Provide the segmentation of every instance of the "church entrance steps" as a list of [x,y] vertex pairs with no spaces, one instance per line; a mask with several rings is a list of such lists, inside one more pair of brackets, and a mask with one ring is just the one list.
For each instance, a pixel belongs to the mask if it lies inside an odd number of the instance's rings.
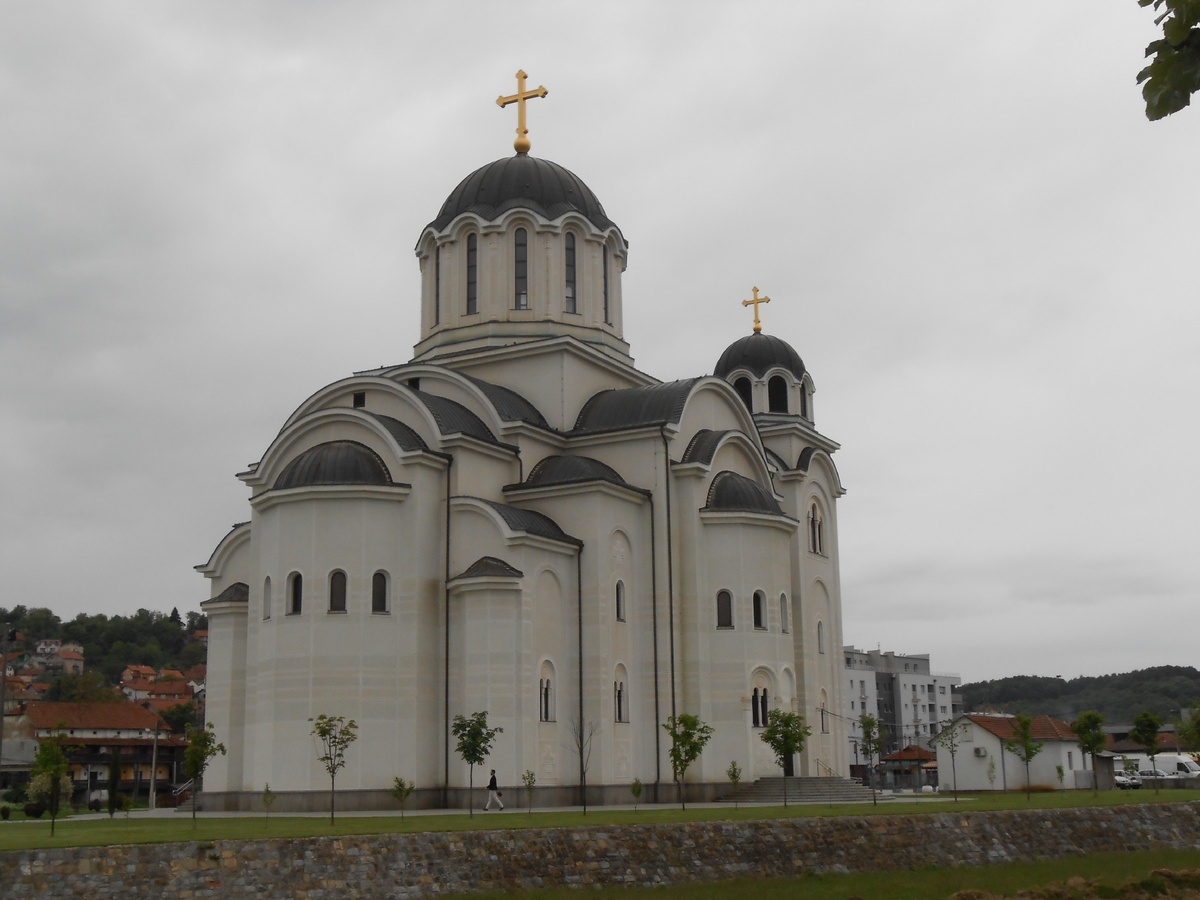
[[[758,803],[783,805],[784,799],[784,785],[786,780],[787,803],[842,803],[872,801],[872,790],[858,781],[840,777],[785,777],[780,776],[759,779],[719,798],[723,802]],[[878,793],[876,799],[891,799]]]

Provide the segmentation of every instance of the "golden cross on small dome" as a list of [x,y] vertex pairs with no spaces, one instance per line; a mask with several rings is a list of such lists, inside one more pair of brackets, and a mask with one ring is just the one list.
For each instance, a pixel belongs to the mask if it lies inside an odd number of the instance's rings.
[[759,289],[753,286],[753,298],[741,301],[744,307],[753,305],[754,309],[754,320],[753,333],[761,333],[762,329],[759,314],[759,304],[765,303],[769,303],[771,298],[765,296],[759,297]]
[[514,143],[514,149],[519,153],[528,153],[531,144],[527,136],[528,132],[526,125],[526,101],[530,99],[547,97],[548,91],[544,86],[540,85],[535,89],[529,90],[525,89],[527,74],[524,70],[520,70],[516,73],[517,83],[517,94],[498,97],[497,104],[502,108],[515,102],[518,107],[518,118],[517,137]]

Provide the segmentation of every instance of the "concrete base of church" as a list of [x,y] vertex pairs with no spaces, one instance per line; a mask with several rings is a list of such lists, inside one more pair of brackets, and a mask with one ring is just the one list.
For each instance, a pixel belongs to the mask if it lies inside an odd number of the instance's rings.
[[[482,809],[488,797],[485,782],[471,791],[465,788],[428,788],[415,790],[405,803],[405,812],[435,809]],[[200,809],[207,812],[263,812],[261,793],[247,792],[202,792],[199,797]],[[396,801],[387,790],[337,790],[336,811],[400,811]],[[330,796],[328,791],[316,792],[278,792],[271,808],[271,813],[328,813]],[[532,805],[536,810],[583,805],[579,786],[541,786],[533,788]],[[590,806],[627,806],[635,803],[629,785],[588,785],[586,803]],[[684,791],[686,802],[712,802],[730,791],[730,784],[723,783],[688,783]],[[638,804],[667,804],[679,802],[679,792],[675,783],[645,784]],[[516,810],[526,808],[531,804],[523,786],[501,785],[505,806]]]

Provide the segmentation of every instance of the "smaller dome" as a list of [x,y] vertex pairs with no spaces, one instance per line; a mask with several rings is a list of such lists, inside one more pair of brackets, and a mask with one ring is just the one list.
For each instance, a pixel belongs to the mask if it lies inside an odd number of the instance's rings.
[[382,459],[369,448],[357,442],[342,440],[320,444],[305,451],[289,462],[275,481],[274,488],[278,490],[319,485],[350,484],[388,485],[393,482]]
[[805,373],[804,363],[794,348],[781,338],[763,333],[753,333],[737,340],[724,351],[716,365],[714,373],[717,377],[727,378],[730,373],[739,368],[747,368],[757,377],[761,377],[772,368],[781,367],[792,373],[798,381]]
[[722,471],[714,478],[710,488],[705,509],[717,511],[760,513],[774,515],[783,515],[783,511],[774,496],[757,482],[731,471]]

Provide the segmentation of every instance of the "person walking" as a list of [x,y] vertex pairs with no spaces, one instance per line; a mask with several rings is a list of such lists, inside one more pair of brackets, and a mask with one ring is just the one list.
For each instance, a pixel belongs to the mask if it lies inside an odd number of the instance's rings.
[[490,778],[488,784],[488,788],[489,794],[487,803],[483,809],[488,812],[491,808],[494,801],[502,811],[505,807],[501,800],[502,792],[498,791],[496,772],[493,768],[490,772]]

